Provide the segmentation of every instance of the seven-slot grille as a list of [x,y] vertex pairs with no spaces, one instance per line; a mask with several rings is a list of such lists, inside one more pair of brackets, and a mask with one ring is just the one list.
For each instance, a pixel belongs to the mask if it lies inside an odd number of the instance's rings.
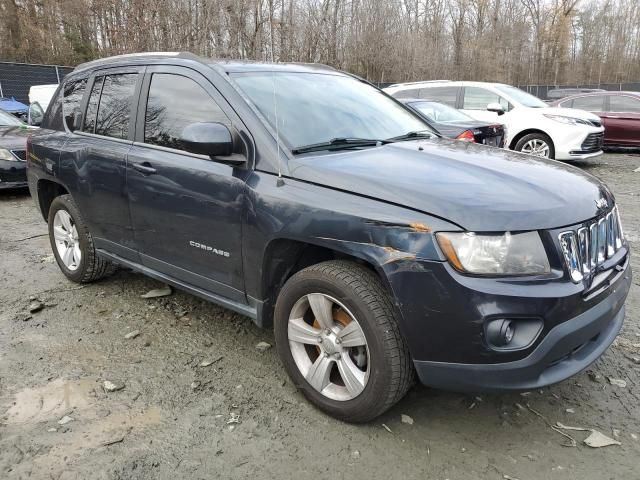
[[17,158],[22,161],[26,161],[26,150],[11,150],[11,153]]
[[617,205],[609,213],[582,226],[576,231],[563,232],[559,236],[560,245],[572,279],[575,283],[579,283],[586,276],[592,275],[607,259],[612,257],[622,247],[623,239],[623,233]]
[[587,152],[595,152],[601,149],[603,142],[604,132],[600,132],[596,133],[591,133],[587,135],[581,146],[581,150]]

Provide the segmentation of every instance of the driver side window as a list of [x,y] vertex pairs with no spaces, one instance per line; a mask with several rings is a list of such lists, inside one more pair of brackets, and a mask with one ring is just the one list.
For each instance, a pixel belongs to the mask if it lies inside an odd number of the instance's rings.
[[505,99],[499,95],[483,88],[477,87],[465,87],[463,105],[463,110],[486,110],[489,103],[498,103],[503,107],[505,111],[510,111],[512,108],[511,104]]

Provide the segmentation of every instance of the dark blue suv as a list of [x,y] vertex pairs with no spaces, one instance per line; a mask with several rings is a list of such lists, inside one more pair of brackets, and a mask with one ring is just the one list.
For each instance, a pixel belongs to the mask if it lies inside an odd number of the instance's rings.
[[28,177],[31,193],[48,224],[52,248],[62,272],[74,282],[96,281],[121,264],[243,314],[263,327],[274,328],[278,352],[292,380],[316,406],[339,418],[355,422],[371,420],[403,397],[416,376],[426,385],[464,391],[527,390],[558,382],[585,369],[605,351],[621,329],[631,277],[628,248],[612,193],[599,180],[573,167],[491,147],[440,138],[416,114],[365,81],[327,67],[315,65],[215,62],[188,54],[145,54],[109,58],[82,65],[66,78],[48,110],[43,126],[28,141]]

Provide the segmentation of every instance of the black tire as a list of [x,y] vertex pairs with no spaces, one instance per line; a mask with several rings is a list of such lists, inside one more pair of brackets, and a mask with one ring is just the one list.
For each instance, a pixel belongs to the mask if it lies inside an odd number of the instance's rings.
[[[66,277],[72,281],[78,283],[88,283],[96,281],[113,273],[118,268],[115,264],[97,255],[91,234],[78,209],[71,195],[66,194],[56,197],[53,201],[50,207],[48,217],[48,228],[50,241],[53,253],[59,267]],[[78,233],[78,241],[81,253],[81,259],[76,270],[69,270],[60,257],[55,242],[53,229],[54,217],[59,210],[64,210],[70,215]]]
[[549,136],[543,133],[532,133],[526,135],[519,139],[514,148],[515,151],[521,152],[526,143],[532,140],[540,140],[546,143],[549,148],[549,154],[548,158],[555,159],[555,150],[553,142]]
[[[414,370],[408,349],[399,331],[395,311],[390,298],[377,276],[369,270],[353,262],[338,260],[320,263],[299,271],[286,282],[276,301],[274,324],[277,350],[287,372],[295,384],[315,406],[332,416],[344,421],[357,423],[370,421],[385,412],[404,396],[414,382]],[[363,391],[353,399],[341,401],[330,399],[312,387],[303,376],[295,362],[290,348],[288,336],[288,323],[291,310],[299,299],[310,293],[322,293],[338,300],[353,313],[364,333],[369,351],[369,377]]]

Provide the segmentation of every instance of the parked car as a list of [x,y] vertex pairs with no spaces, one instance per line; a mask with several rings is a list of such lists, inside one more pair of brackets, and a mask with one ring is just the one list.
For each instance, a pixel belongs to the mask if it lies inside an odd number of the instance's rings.
[[214,61],[183,53],[122,56],[83,64],[67,76],[39,131],[33,133],[28,144],[29,189],[48,226],[53,254],[64,276],[75,282],[90,282],[105,276],[119,263],[250,317],[260,326],[274,329],[277,351],[294,384],[319,408],[345,421],[367,422],[392,406],[407,392],[415,375],[426,385],[465,391],[533,390],[565,379],[587,368],[610,346],[622,326],[631,276],[628,244],[624,238],[614,197],[602,181],[578,169],[526,155],[438,137],[419,117],[363,80],[322,65]]
[[503,125],[498,123],[480,122],[453,108],[440,103],[428,100],[403,98],[399,100],[413,110],[437,131],[445,137],[503,148],[505,134]]
[[21,119],[22,120],[26,120],[28,112],[28,106],[23,103],[18,101],[13,97],[0,97],[0,110],[4,111],[13,115]]
[[547,91],[547,99],[554,101],[573,95],[587,93],[604,92],[606,91],[602,89],[582,88],[555,88]]
[[568,97],[554,103],[555,106],[566,108],[576,108],[589,111],[599,116],[605,127],[604,142],[604,147],[630,147],[635,148],[640,147],[640,92],[613,91],[601,93],[582,94]]
[[59,85],[57,84],[47,84],[45,85],[35,85],[30,87],[29,94],[29,101],[31,104],[38,103],[45,112],[49,104]]
[[476,120],[491,122],[499,122],[505,125],[507,132],[506,144],[510,149],[543,157],[561,160],[582,160],[601,155],[604,130],[598,117],[586,111],[562,108],[552,108],[539,99],[513,86],[495,83],[442,81],[440,82],[421,82],[393,85],[384,89],[388,93],[397,98],[428,98],[459,109]]
[[14,116],[4,111],[0,110],[0,190],[5,189],[23,188],[27,186],[26,171],[26,143],[29,132],[28,126]]

